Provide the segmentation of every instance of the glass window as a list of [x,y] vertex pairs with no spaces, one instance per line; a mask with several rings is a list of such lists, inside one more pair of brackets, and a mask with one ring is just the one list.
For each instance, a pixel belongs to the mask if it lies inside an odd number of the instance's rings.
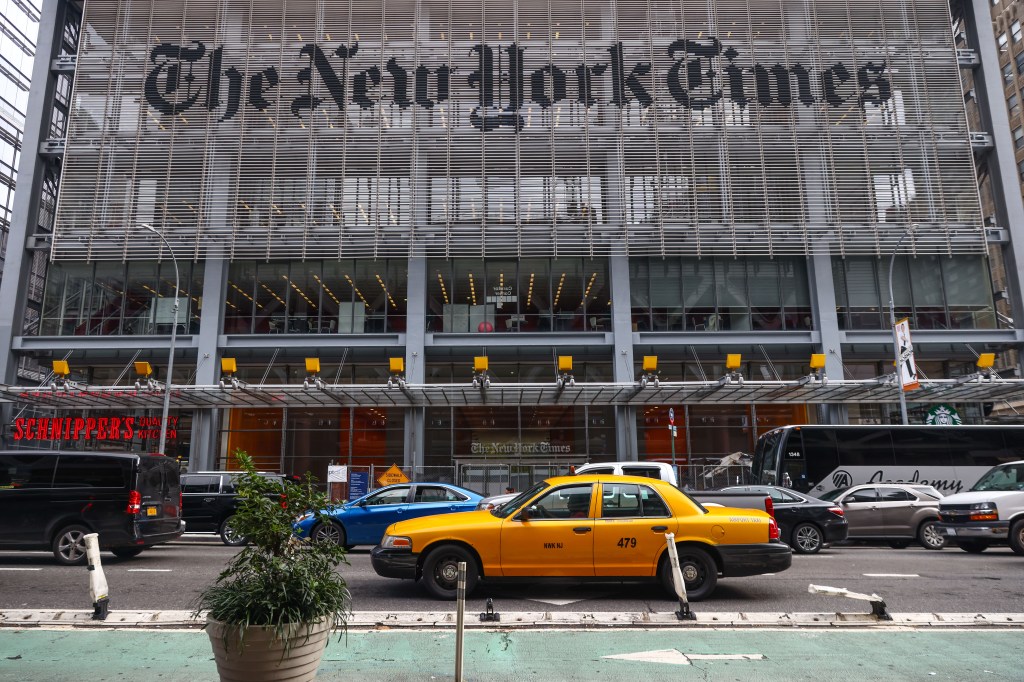
[[1021,23],[1018,19],[1012,22],[1010,29],[1011,36],[1014,43],[1021,41],[1022,37],[1022,28]]
[[[1016,118],[1020,113],[1020,102],[1018,94],[1014,93],[1007,98],[1007,106],[1010,118]],[[1024,51],[1020,54],[1024,55]]]
[[463,501],[467,498],[447,488],[440,486],[417,486],[414,501],[418,503],[443,502],[456,502]]
[[605,483],[603,487],[601,518],[610,518],[639,517],[642,515],[639,493],[639,486],[635,484],[613,484]]
[[[1016,55],[1014,59],[1016,67],[1018,73],[1024,73],[1024,51]],[[1004,75],[1009,74],[1006,82],[1012,82],[1013,76],[1012,67],[1008,64],[1007,64],[1004,71]]]
[[874,502],[878,501],[878,491],[874,488],[866,488],[853,492],[844,499],[844,502],[858,503],[865,502]]
[[[1009,63],[1002,65],[1001,69],[1005,82],[1008,83],[1012,82],[1014,78],[1013,65]],[[1019,72],[1021,67],[1021,66],[1018,60],[1017,67]]]
[[1004,32],[999,34],[998,39],[998,45],[1000,50],[1003,51],[1007,49],[1008,43],[1008,35]]
[[943,283],[948,306],[950,327],[956,329],[993,328],[995,324],[991,288],[991,280],[986,259],[978,256],[956,256],[941,259],[942,267]]
[[1020,149],[1024,144],[1024,127],[1018,126],[1013,129],[1012,133],[1014,142],[1015,149]]
[[667,505],[664,501],[654,490],[647,486],[640,486],[639,489],[643,517],[666,517],[671,515]]
[[841,465],[846,466],[890,466],[894,465],[893,448],[889,430],[879,430],[872,428],[837,429],[837,443]]
[[878,489],[879,501],[882,502],[904,502],[917,500],[915,497],[905,490],[898,488],[883,487]]
[[372,505],[402,504],[406,502],[410,490],[410,486],[397,486],[372,494],[366,498],[366,505]]
[[542,497],[533,506],[537,511],[531,516],[531,520],[582,518],[588,518],[590,514],[590,506],[592,491],[592,484],[567,486],[555,489]]
[[110,458],[82,455],[60,456],[54,479],[54,487],[68,488],[75,487],[123,487],[128,485],[128,473],[131,467],[131,459]]
[[952,466],[954,462],[948,449],[947,434],[933,427],[928,427],[923,429],[893,429],[892,436],[894,449],[899,453],[899,461],[901,465],[906,466],[926,467],[931,466]]
[[31,454],[12,454],[0,456],[0,489],[23,489],[48,488],[52,485],[54,469],[57,458],[52,456],[43,456]]
[[220,485],[220,476],[200,476],[187,476],[182,478],[182,493],[211,494],[219,493]]

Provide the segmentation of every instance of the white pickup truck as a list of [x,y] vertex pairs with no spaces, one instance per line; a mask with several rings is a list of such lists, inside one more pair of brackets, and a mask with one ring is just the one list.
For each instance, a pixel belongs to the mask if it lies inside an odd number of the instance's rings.
[[978,553],[995,544],[1008,544],[1016,554],[1024,555],[1024,460],[996,466],[980,478],[970,491],[955,494],[942,498],[939,505],[940,522],[937,529],[949,540],[955,541],[963,551]]

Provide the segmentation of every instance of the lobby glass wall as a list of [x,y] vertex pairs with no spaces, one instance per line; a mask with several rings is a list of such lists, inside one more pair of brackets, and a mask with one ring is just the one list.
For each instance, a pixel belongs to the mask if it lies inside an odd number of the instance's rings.
[[613,409],[609,407],[577,406],[496,406],[484,407],[427,408],[425,464],[437,466],[450,465],[453,460],[460,462],[496,462],[522,464],[542,464],[552,462],[581,463],[591,458],[615,459],[615,433]]
[[630,259],[631,305],[634,331],[682,331],[755,330],[759,331],[811,329],[812,321],[805,259],[791,257],[771,258],[711,258]]
[[341,464],[357,467],[390,464],[403,461],[404,413],[399,409],[365,408],[339,408],[322,409],[291,408],[283,409],[232,409],[221,434],[222,452],[225,458],[221,468],[238,469],[236,453],[239,449],[252,456],[257,466],[264,470],[300,475],[309,470],[322,482],[326,481],[327,464]]
[[229,270],[224,329],[227,334],[390,333],[406,331],[408,269],[406,259],[379,260],[354,260],[256,263],[250,260],[232,263]]
[[428,266],[427,332],[440,333],[483,333],[577,331],[606,331],[610,329],[610,300],[607,261],[572,258],[554,259],[525,258],[520,260],[431,259]]
[[[47,272],[40,332],[41,336],[91,336],[169,334],[174,319],[175,271],[173,261],[167,260],[159,263],[153,261],[81,263],[52,263]],[[197,333],[201,311],[202,265],[179,261],[180,290],[177,334]]]
[[[897,256],[893,271],[893,297],[897,319],[910,318],[911,327],[919,329],[990,329],[996,326],[988,259],[976,256],[951,256],[922,255],[915,258]],[[840,329],[883,329],[889,326],[888,258],[851,257],[844,259],[833,259],[833,272]]]
[[677,464],[717,463],[724,456],[738,452],[752,454],[757,437],[764,432],[782,425],[808,423],[811,415],[806,405],[658,405],[637,409],[638,450],[640,459],[667,461],[671,460],[672,446],[669,428],[668,409],[674,409],[676,428],[675,452]]

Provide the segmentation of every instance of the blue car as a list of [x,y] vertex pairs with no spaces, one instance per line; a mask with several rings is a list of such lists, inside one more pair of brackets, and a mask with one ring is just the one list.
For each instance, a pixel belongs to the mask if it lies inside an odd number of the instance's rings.
[[312,537],[319,540],[329,539],[348,548],[358,545],[378,545],[387,527],[397,521],[431,515],[475,510],[483,496],[477,492],[447,483],[409,483],[390,485],[377,489],[356,500],[328,508],[327,513],[332,519],[332,523],[320,523],[312,513],[301,517],[296,524],[296,533],[301,537]]

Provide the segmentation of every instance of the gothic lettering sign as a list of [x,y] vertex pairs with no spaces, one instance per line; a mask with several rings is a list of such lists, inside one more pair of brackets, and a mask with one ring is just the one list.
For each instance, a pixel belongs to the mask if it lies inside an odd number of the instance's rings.
[[[217,124],[236,118],[244,106],[260,112],[270,107],[281,85],[290,80],[306,87],[306,93],[291,98],[289,109],[294,118],[309,118],[322,108],[345,113],[347,108],[370,109],[382,101],[403,108],[433,109],[453,97],[453,89],[469,92],[477,106],[469,112],[469,123],[481,132],[524,129],[523,105],[533,103],[544,109],[569,100],[588,108],[603,106],[624,107],[634,102],[644,110],[657,105],[653,92],[667,91],[672,103],[699,112],[727,99],[738,107],[812,107],[823,104],[833,108],[885,104],[893,95],[884,54],[852,65],[839,60],[817,69],[798,62],[739,65],[740,50],[714,37],[703,39],[678,39],[659,47],[672,64],[665,72],[657,72],[639,49],[634,55],[620,42],[609,44],[599,60],[591,63],[543,63],[546,54],[530,60],[526,49],[514,43],[503,45],[475,44],[466,51],[470,67],[402,62],[397,57],[360,49],[359,43],[332,45],[305,44],[290,55],[291,70],[270,66],[245,78],[237,65],[226,63],[223,46],[213,47],[197,40],[187,44],[162,43],[149,51],[150,68],[143,87],[147,104],[160,114],[168,117],[197,108],[219,113]],[[612,96],[608,99],[597,99],[594,84],[604,78]],[[322,83],[328,97],[314,95],[314,74]]]

